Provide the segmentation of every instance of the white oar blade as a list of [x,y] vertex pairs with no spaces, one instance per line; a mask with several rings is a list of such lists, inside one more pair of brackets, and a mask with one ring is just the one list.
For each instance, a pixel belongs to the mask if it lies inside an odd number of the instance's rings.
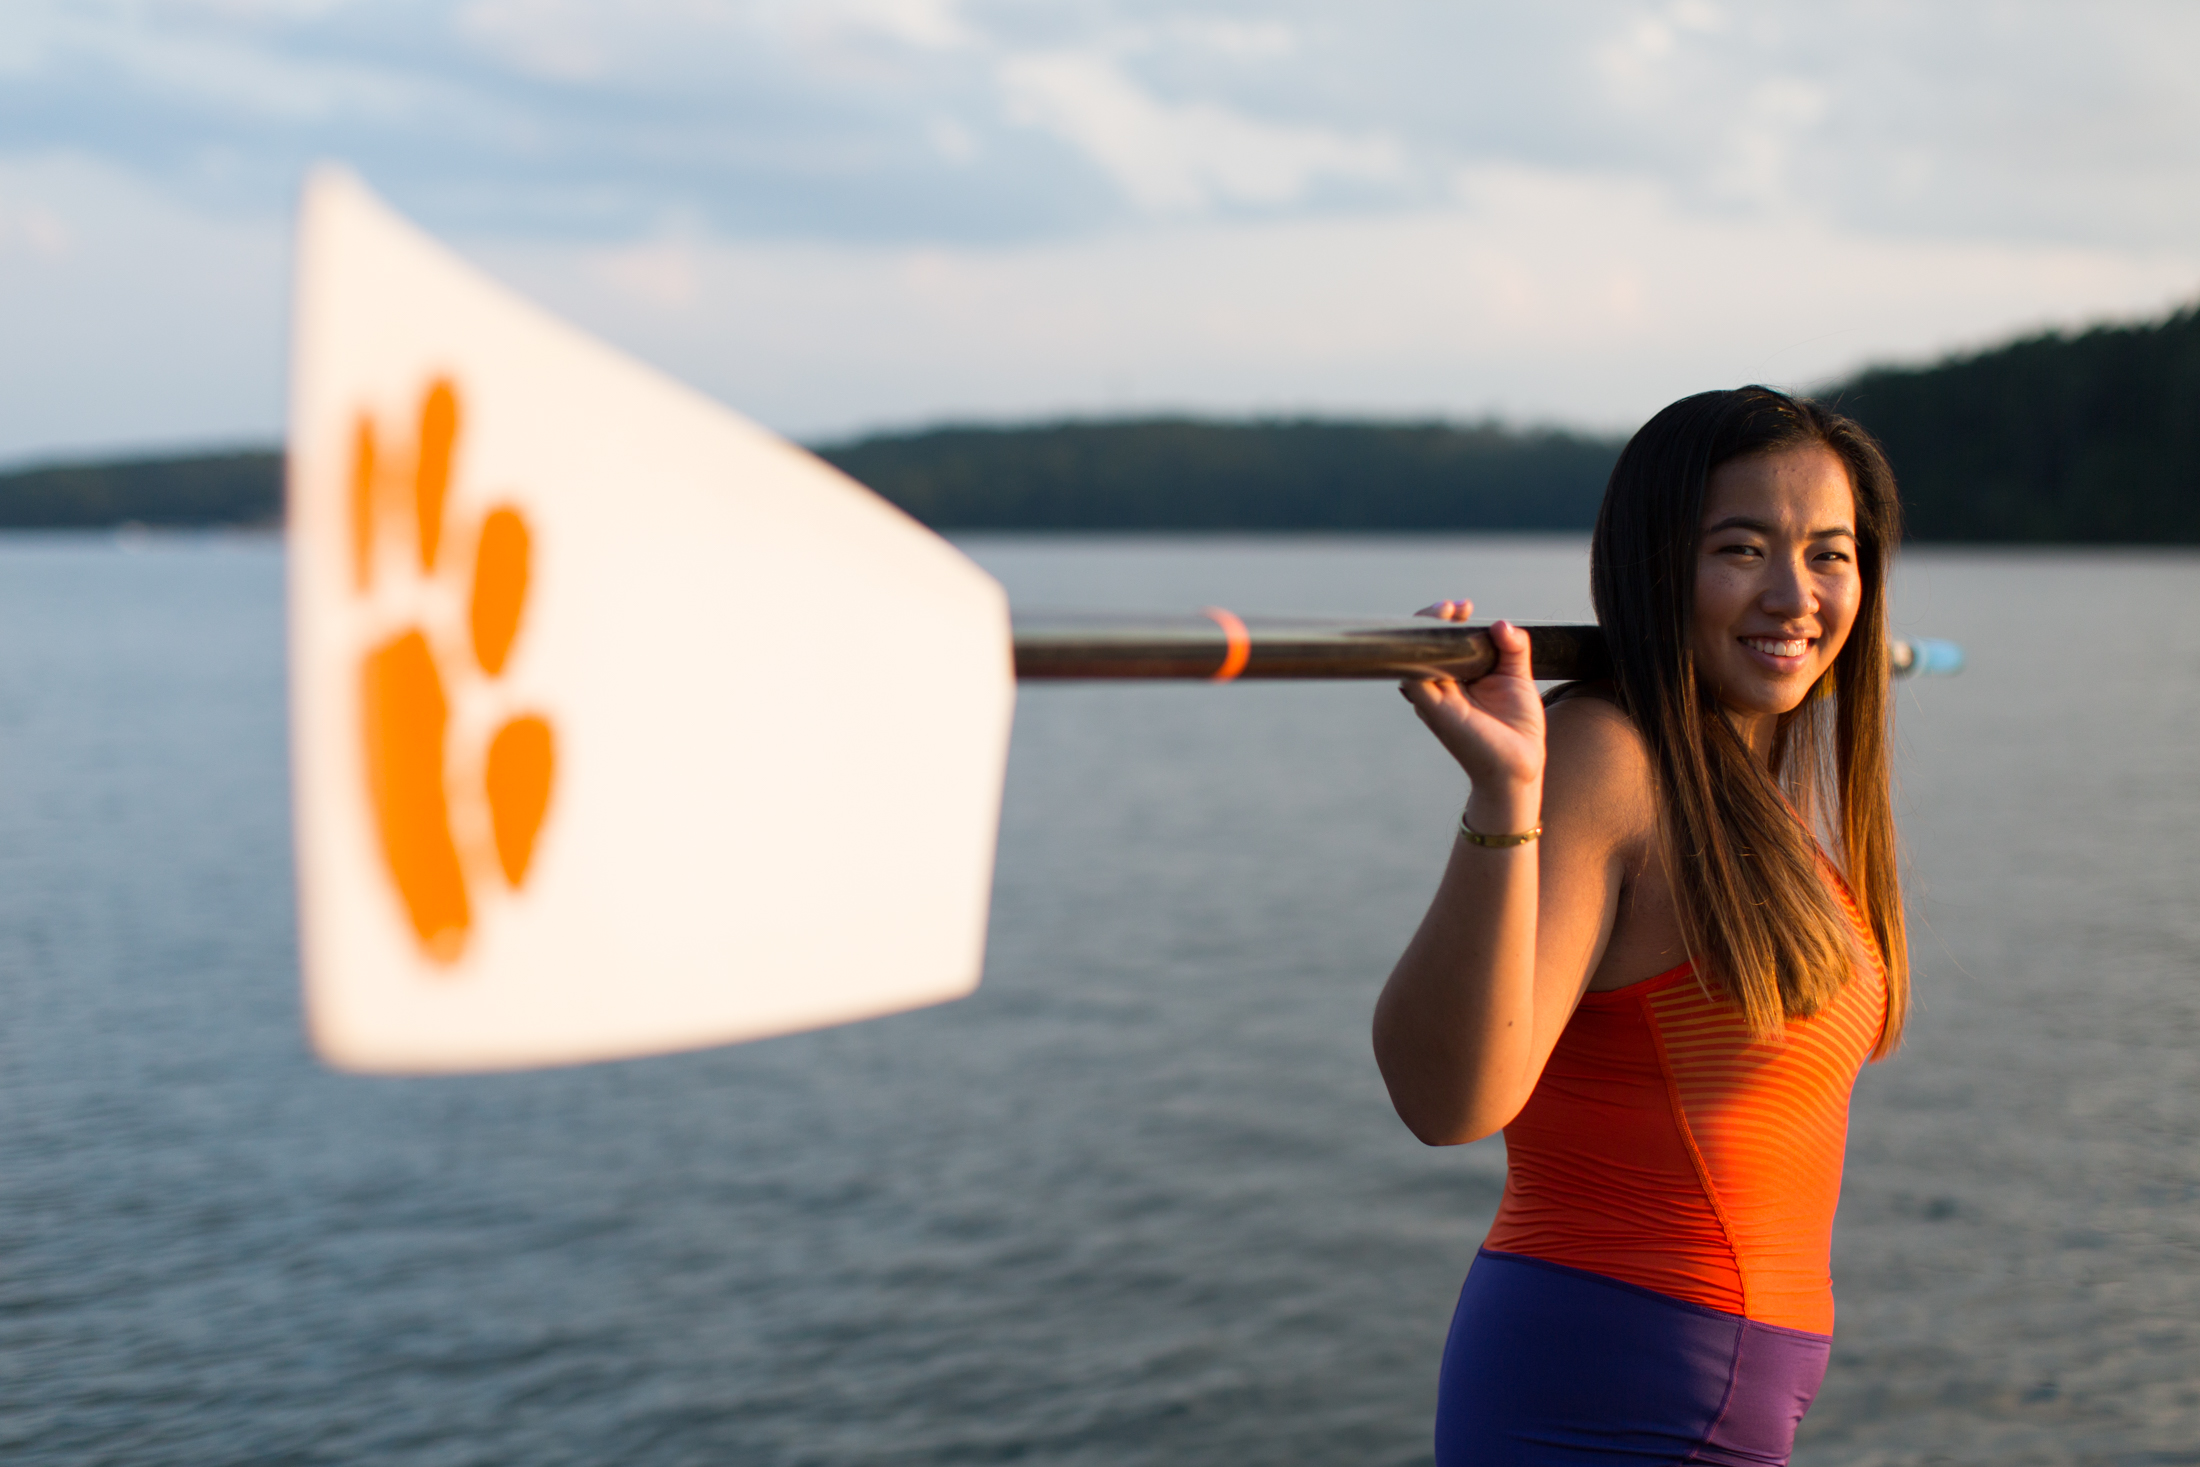
[[288,516],[295,789],[303,955],[312,1038],[326,1059],[351,1070],[407,1072],[516,1067],[637,1055],[793,1031],[949,999],[977,984],[1013,693],[1007,604],[999,586],[946,543],[822,462],[521,302],[392,215],[346,174],[326,171],[308,183],[300,239]]

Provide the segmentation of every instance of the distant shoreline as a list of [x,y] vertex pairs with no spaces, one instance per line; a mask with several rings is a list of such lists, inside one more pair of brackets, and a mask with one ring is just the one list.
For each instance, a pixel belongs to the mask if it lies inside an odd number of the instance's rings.
[[[1175,416],[991,426],[951,425],[819,445],[814,451],[939,531],[1306,533],[1587,531],[1622,437],[1498,424],[1313,418],[1230,420]],[[1940,543],[2200,545],[2200,306],[2153,323],[2038,335],[1920,368],[1874,368],[1818,394],[1862,420],[1884,443],[1899,477],[1910,539]],[[0,474],[0,529],[275,527],[282,517],[282,454],[274,448],[35,466]]]

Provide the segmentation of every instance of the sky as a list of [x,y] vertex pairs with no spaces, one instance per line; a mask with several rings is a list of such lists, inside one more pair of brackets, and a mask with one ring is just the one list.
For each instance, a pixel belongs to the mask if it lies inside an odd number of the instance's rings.
[[1078,0],[8,0],[0,9],[0,464],[277,440],[283,424],[290,220],[302,174],[317,160],[345,161],[397,208],[526,295],[776,429],[812,442],[885,427],[1152,412],[1442,417],[1627,429],[1683,393],[1755,380],[1808,389],[1868,363],[1918,361],[2048,327],[2150,317],[2200,297],[2200,8],[2186,0],[1810,0],[1558,0],[1537,6],[1442,0],[1254,4]]

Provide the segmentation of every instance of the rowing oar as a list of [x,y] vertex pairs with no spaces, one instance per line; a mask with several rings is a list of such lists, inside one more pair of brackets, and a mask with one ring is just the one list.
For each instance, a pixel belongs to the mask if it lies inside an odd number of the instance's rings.
[[[1497,659],[1485,626],[1426,620],[1362,621],[1240,617],[1217,607],[1195,615],[1128,619],[1097,616],[1017,616],[1014,625],[1015,676],[1022,681],[1094,680],[1395,679],[1440,674],[1471,682],[1491,670]],[[1602,630],[1594,624],[1527,625],[1534,676],[1540,680],[1567,681],[1608,676],[1609,667]],[[1952,673],[1961,669],[1964,655],[1954,643],[1930,639],[1890,640],[1890,660],[1897,676]]]
[[[306,188],[299,241],[287,486],[293,777],[302,967],[313,1043],[331,1064],[380,1073],[510,1068],[651,1054],[844,1022],[962,996],[980,979],[1017,675],[1027,678],[1392,678],[1436,670],[1471,678],[1493,662],[1483,629],[1439,622],[1250,622],[1219,610],[1177,620],[1012,622],[1005,590],[956,547],[809,453],[520,300],[393,214],[347,174],[322,172]],[[1601,644],[1593,627],[1533,628],[1538,677],[1594,676]],[[1953,666],[1915,642],[1895,648],[1900,666]],[[867,609],[883,609],[888,633],[845,631]]]

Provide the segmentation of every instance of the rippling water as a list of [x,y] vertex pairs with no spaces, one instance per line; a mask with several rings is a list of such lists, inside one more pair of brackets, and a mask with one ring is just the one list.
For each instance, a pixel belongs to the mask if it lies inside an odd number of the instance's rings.
[[[495,1078],[373,1081],[319,1071],[299,1041],[285,803],[279,553],[260,539],[0,538],[0,1455],[24,1463],[824,1464],[1425,1462],[1435,1364],[1453,1292],[1499,1194],[1502,1146],[1424,1151],[1390,1117],[1364,1039],[1371,998],[1436,879],[1461,789],[1401,702],[1380,686],[1035,688],[1020,698],[986,986],[966,1003],[815,1035],[652,1061]],[[1902,696],[1905,830],[1914,862],[1921,1011],[1907,1050],[1861,1085],[1835,1263],[1842,1310],[1834,1367],[1797,1462],[2200,1463],[2200,556],[1914,552],[1901,573],[1902,624],[1966,644],[1972,670]],[[1585,615],[1577,541],[1477,539],[972,541],[1025,606],[1387,612],[1460,591],[1522,618]]]

